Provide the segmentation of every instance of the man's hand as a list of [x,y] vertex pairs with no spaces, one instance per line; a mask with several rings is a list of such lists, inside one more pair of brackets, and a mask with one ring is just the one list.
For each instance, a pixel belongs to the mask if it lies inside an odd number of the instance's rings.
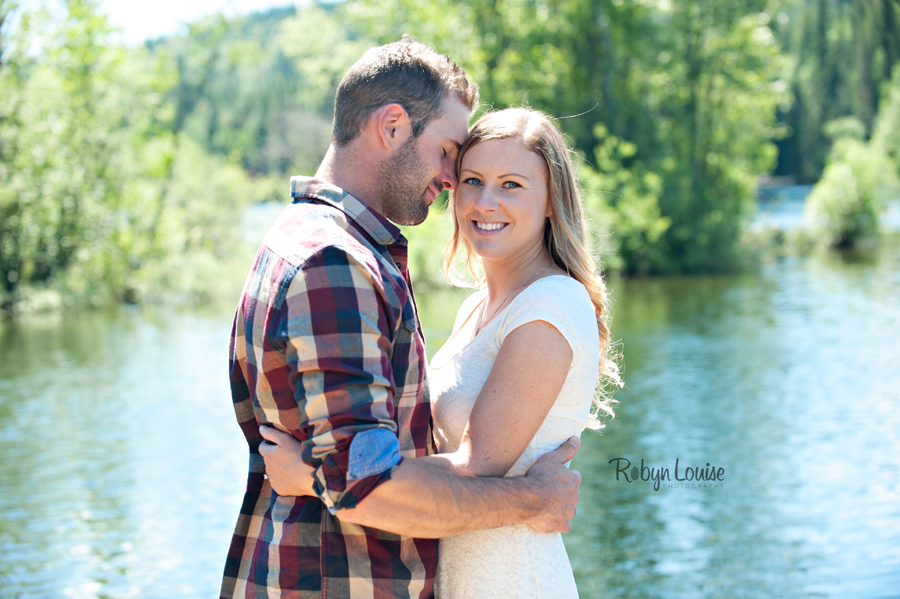
[[576,454],[580,445],[579,437],[571,437],[557,449],[542,456],[531,466],[525,475],[526,479],[540,479],[541,487],[540,493],[545,502],[546,507],[536,516],[525,523],[537,531],[547,533],[571,531],[570,521],[575,515],[577,503],[580,497],[579,487],[581,482],[581,476],[579,472],[566,468],[565,463],[569,462]]
[[302,461],[302,445],[292,436],[272,427],[261,425],[260,432],[266,441],[259,446],[259,451],[266,463],[266,473],[275,492],[283,496],[310,496],[314,495],[312,488],[313,481],[312,476],[313,469]]

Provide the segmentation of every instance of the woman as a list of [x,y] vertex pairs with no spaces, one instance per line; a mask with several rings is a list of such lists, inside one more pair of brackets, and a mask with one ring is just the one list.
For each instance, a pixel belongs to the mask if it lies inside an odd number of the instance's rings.
[[[611,414],[608,403],[594,397],[599,372],[605,381],[620,384],[616,366],[608,357],[609,333],[605,323],[606,291],[589,252],[589,235],[569,151],[559,131],[544,114],[530,109],[516,108],[486,114],[474,124],[457,160],[459,186],[450,196],[449,209],[455,216],[455,230],[447,246],[446,272],[461,253],[470,271],[485,287],[466,300],[460,309],[450,339],[433,358],[428,371],[436,441],[440,455],[421,458],[470,476],[521,476],[535,460],[587,426],[600,426],[591,414],[592,402],[599,411]],[[491,597],[578,597],[573,576],[560,534],[541,534],[526,526],[508,526],[441,539],[436,588],[440,599]],[[268,430],[263,436],[280,444],[293,441]],[[541,360],[534,360],[534,347],[542,347]]]

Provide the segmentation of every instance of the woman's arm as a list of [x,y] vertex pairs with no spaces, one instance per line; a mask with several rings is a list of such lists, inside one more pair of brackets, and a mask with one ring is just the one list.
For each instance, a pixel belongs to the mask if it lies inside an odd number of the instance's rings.
[[507,473],[531,441],[555,402],[565,382],[573,357],[572,350],[563,336],[552,324],[539,320],[520,325],[504,339],[489,376],[478,397],[472,411],[458,451],[452,453],[420,458],[461,474],[480,476],[502,476]]

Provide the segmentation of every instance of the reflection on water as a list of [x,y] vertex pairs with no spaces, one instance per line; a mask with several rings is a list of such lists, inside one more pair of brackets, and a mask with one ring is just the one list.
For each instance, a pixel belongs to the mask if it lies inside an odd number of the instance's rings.
[[241,497],[246,453],[229,404],[226,351],[229,319],[164,313],[157,315],[122,312],[31,320],[12,326],[4,323],[0,340],[0,486],[0,596],[9,597],[209,597],[215,594],[228,541]]
[[[584,596],[681,597],[886,597],[900,590],[900,372],[896,366],[900,328],[900,252],[895,238],[875,252],[785,263],[765,269],[759,276],[678,278],[616,282],[613,331],[623,338],[626,390],[619,394],[618,418],[601,436],[585,434],[585,450],[575,461],[586,480],[578,524],[567,540]],[[726,475],[722,488],[652,488],[651,482],[615,480],[615,468],[607,462],[617,456],[674,471],[674,463],[722,466]]]
[[[896,366],[900,328],[900,243],[892,237],[871,251],[784,262],[754,275],[613,281],[613,332],[622,341],[627,388],[618,394],[618,416],[601,435],[587,432],[575,466],[585,475],[579,513],[566,541],[583,597],[888,597],[900,590],[900,372]],[[226,373],[230,315],[121,311],[31,319],[0,329],[0,597],[214,597],[243,488],[246,450],[232,413]],[[725,473],[721,488],[672,488],[619,478],[610,460],[620,457],[649,468],[699,467],[721,467]],[[418,294],[431,353],[446,335],[462,296]]]

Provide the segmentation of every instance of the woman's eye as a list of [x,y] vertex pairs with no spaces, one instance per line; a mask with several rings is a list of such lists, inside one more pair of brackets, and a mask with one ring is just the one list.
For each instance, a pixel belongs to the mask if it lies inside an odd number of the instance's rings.
[[519,188],[523,186],[513,181],[507,181],[503,183],[501,187],[509,189]]
[[474,177],[466,178],[463,182],[465,185],[476,186],[480,185],[480,180]]

